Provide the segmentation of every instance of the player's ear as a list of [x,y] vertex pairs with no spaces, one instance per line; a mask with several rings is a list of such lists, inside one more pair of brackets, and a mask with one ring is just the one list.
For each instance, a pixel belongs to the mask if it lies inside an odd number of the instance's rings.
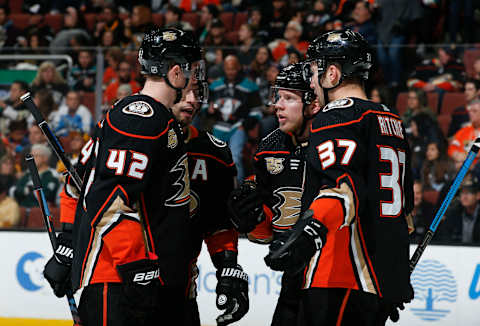
[[312,116],[316,115],[322,108],[319,103],[318,99],[314,99],[316,100],[311,104],[310,105],[310,111]]

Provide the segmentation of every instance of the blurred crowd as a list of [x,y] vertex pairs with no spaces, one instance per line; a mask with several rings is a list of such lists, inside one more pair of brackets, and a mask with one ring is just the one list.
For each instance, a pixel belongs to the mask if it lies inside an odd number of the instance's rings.
[[[475,1],[437,0],[301,0],[297,1],[207,0],[140,0],[135,2],[123,0],[34,0],[12,1],[0,0],[0,54],[13,56],[11,60],[0,61],[1,71],[35,70],[33,79],[22,78],[7,82],[0,79],[0,135],[0,227],[41,227],[29,174],[25,170],[24,155],[32,152],[38,165],[47,198],[55,211],[65,170],[52,153],[42,133],[19,98],[28,91],[74,163],[95,124],[115,101],[140,90],[144,82],[137,61],[137,51],[145,32],[153,26],[176,27],[193,32],[204,47],[210,88],[209,104],[202,106],[194,121],[195,126],[209,131],[230,145],[240,181],[252,172],[251,160],[259,141],[278,126],[274,110],[269,104],[269,90],[282,66],[304,60],[309,41],[325,31],[349,28],[361,33],[372,45],[376,67],[367,88],[373,101],[383,103],[402,115],[412,150],[412,171],[415,177],[415,205],[414,218],[417,228],[412,238],[414,242],[421,240],[475,138],[480,135],[480,47],[477,48],[480,11]],[[435,241],[480,244],[480,165],[474,164],[446,215]],[[71,57],[72,67],[66,67],[57,58],[13,60],[17,54],[65,54]],[[96,95],[101,97],[102,106],[95,106]]]

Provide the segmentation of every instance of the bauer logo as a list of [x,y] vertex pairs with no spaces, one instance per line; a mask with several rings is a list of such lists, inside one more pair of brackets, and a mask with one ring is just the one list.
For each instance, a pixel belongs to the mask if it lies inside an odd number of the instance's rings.
[[27,252],[19,259],[16,270],[16,275],[19,283],[25,290],[30,291],[36,291],[42,288],[44,284],[43,270],[45,263],[44,257],[40,254],[36,252]]
[[410,309],[414,315],[426,321],[437,321],[447,316],[452,311],[453,305],[457,300],[457,283],[451,271],[443,264],[436,260],[425,260],[418,264],[412,275],[411,280],[415,293],[415,297],[410,306]]

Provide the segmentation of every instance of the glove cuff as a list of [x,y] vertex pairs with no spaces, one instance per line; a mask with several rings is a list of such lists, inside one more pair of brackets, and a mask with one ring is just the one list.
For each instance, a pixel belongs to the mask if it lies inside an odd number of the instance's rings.
[[224,278],[230,278],[239,279],[244,281],[248,283],[249,279],[248,274],[244,272],[241,266],[237,264],[237,266],[235,267],[227,267],[217,271],[217,279]]
[[117,265],[117,270],[121,277],[124,283],[129,284],[135,283],[145,285],[156,279],[160,279],[160,270],[158,260],[148,259],[144,259],[120,265]]

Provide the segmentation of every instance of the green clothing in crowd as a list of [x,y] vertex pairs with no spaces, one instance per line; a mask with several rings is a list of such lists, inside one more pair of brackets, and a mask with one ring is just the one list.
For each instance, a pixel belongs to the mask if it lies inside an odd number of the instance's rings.
[[[18,202],[20,206],[29,208],[34,207],[39,205],[34,195],[33,190],[33,183],[29,172],[28,172],[21,178],[20,178],[10,192]],[[40,173],[41,182],[43,189],[47,202],[55,202],[56,200],[57,192],[60,185],[58,177],[58,172],[50,168]]]

